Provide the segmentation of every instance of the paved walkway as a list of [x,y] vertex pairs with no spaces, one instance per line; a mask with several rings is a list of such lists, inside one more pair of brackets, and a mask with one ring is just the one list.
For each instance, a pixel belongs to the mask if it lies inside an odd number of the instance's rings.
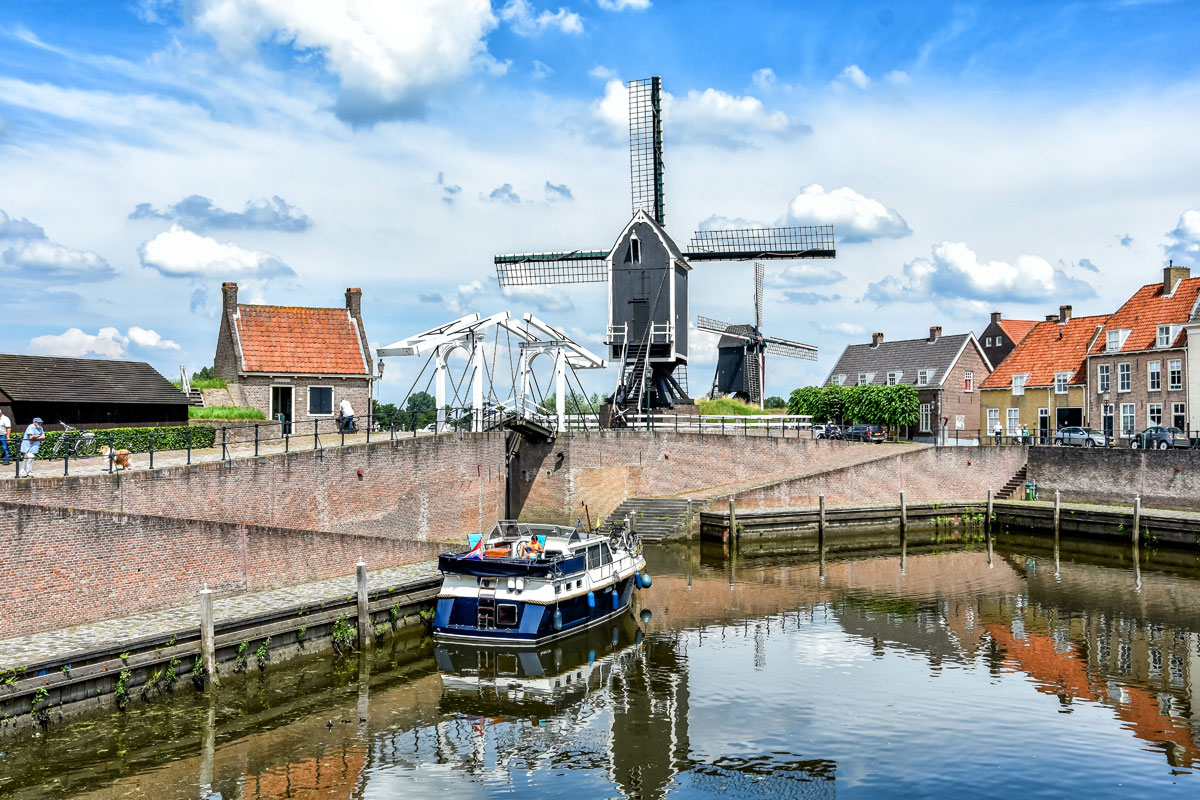
[[[0,640],[0,668],[11,669],[30,664],[65,658],[99,647],[109,648],[159,634],[166,640],[168,634],[184,627],[199,627],[199,604],[196,600],[183,605],[123,618],[83,624],[64,629]],[[355,595],[357,591],[356,576],[351,575],[284,588],[240,595],[214,601],[214,615],[217,623],[302,605],[314,605]],[[435,560],[368,572],[369,589],[384,589],[439,574]]]

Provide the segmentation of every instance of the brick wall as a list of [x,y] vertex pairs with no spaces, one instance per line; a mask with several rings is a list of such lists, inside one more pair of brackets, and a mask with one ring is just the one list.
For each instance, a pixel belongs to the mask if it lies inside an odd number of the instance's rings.
[[489,527],[504,514],[504,438],[502,434],[465,434],[461,440],[451,435],[366,444],[274,456],[115,474],[0,482],[0,501],[195,519],[353,533],[369,532],[390,538],[435,541],[461,541],[464,534]]
[[[1159,424],[1170,426],[1175,424],[1173,409],[1176,403],[1183,407],[1182,417],[1183,427],[1187,424],[1186,393],[1187,379],[1187,351],[1183,349],[1165,349],[1146,352],[1115,353],[1089,357],[1088,362],[1089,390],[1087,396],[1092,427],[1103,428],[1103,406],[1110,403],[1113,407],[1113,432],[1118,438],[1122,437],[1122,404],[1134,404],[1133,431],[1138,432],[1151,425]],[[1130,391],[1119,392],[1119,366],[1123,362],[1131,365]],[[1179,361],[1182,378],[1179,389],[1173,390],[1169,388],[1170,365],[1171,361]],[[1098,374],[1100,365],[1107,365],[1110,370],[1110,392],[1100,395]],[[1160,388],[1152,391],[1149,387],[1150,363],[1158,363]],[[1150,403],[1160,407],[1161,416],[1158,422],[1151,421],[1149,414]]]
[[1041,499],[1052,499],[1054,490],[1058,488],[1064,501],[1109,504],[1132,505],[1134,496],[1139,494],[1145,507],[1200,510],[1200,451],[1149,451],[1121,449],[1032,448],[1029,459],[1029,477],[1037,482]]
[[[271,386],[286,386],[292,388],[293,402],[293,422],[298,424],[295,430],[299,433],[311,432],[311,423],[313,419],[327,421],[334,419],[334,414],[322,415],[309,415],[308,389],[313,386],[332,387],[334,411],[343,399],[348,399],[360,423],[365,424],[365,416],[370,412],[370,381],[366,378],[283,377],[276,379],[271,377],[243,375],[238,383],[245,405],[262,410],[266,415],[271,416]],[[322,430],[327,426],[322,422]]]
[[362,557],[372,569],[395,566],[432,557],[434,547],[423,543],[304,530],[0,503],[0,529],[5,531],[6,554],[0,566],[0,639],[193,602],[203,584],[221,596],[281,587],[353,573],[355,562]]

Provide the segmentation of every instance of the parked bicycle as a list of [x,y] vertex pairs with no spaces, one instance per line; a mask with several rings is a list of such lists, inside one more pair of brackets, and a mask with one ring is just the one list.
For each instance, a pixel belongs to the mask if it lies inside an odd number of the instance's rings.
[[85,458],[96,454],[99,446],[95,433],[91,431],[83,431],[68,425],[60,420],[59,424],[64,428],[63,432],[57,439],[51,451],[51,456],[56,459],[68,454],[73,458]]

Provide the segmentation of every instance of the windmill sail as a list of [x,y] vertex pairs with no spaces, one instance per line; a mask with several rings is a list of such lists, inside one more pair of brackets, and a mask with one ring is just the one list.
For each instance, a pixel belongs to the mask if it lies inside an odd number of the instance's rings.
[[778,338],[766,338],[764,342],[764,350],[768,354],[813,361],[817,360],[818,347]]
[[747,326],[725,322],[701,315],[698,315],[696,329],[719,334],[726,335],[744,336],[742,332]]
[[500,287],[599,282],[608,282],[607,251],[577,250],[578,251],[497,255],[493,258]]
[[632,213],[643,210],[661,225],[665,224],[663,181],[664,166],[663,161],[661,98],[661,77],[630,81],[628,85],[632,203]]
[[754,266],[755,270],[755,292],[754,297],[755,319],[755,328],[761,330],[763,322],[764,279],[764,274],[765,270],[763,264],[755,262]]
[[836,252],[833,225],[817,225],[774,228],[762,228],[705,230],[697,231],[693,236],[686,257],[692,261],[715,260],[790,259],[835,258]]

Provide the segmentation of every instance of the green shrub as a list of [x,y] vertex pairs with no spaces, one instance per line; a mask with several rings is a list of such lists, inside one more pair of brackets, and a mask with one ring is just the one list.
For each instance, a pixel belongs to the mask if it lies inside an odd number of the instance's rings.
[[[216,430],[211,428],[180,426],[163,427],[139,427],[94,429],[98,446],[110,445],[117,450],[125,449],[133,453],[148,452],[152,433],[155,451],[186,449],[188,432],[191,431],[191,447],[196,448],[213,447],[216,440]],[[48,430],[37,455],[37,459],[50,459],[56,442],[65,432]],[[21,435],[14,433],[10,438],[10,448],[15,456],[19,455]]]
[[[198,379],[193,377],[190,381],[191,388],[196,389],[227,389],[227,383],[223,378]],[[171,381],[176,388],[181,388],[181,381]]]
[[248,420],[266,420],[266,415],[260,409],[248,407],[232,406],[213,406],[211,407],[189,407],[189,418],[196,419],[225,419]]
[[703,400],[700,404],[700,414],[705,415],[760,415],[766,413],[757,406],[733,398],[725,397],[711,400]]

